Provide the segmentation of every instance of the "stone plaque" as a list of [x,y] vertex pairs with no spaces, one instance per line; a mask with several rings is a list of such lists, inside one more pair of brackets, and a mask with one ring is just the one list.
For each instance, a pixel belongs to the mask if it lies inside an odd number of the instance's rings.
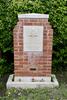
[[23,51],[43,51],[43,26],[23,26]]

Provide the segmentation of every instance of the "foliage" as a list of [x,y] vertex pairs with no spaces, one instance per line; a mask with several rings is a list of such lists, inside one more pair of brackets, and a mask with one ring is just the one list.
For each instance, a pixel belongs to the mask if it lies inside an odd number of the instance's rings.
[[66,9],[67,11],[67,5],[66,7],[67,3],[66,0],[33,0],[35,1],[31,0],[14,0],[14,4],[15,8],[18,13],[44,13],[49,14],[49,20],[53,28],[54,32],[53,47],[53,66],[55,70],[61,69],[65,69],[67,64],[67,40],[66,42],[67,38],[67,15],[66,17],[67,12]]
[[12,72],[13,72],[13,63],[10,63],[10,66],[9,63],[5,60],[7,59],[2,58],[4,59],[0,59],[0,77],[2,77],[6,74],[8,74]]
[[12,5],[11,0],[5,0],[7,1],[1,0],[0,1],[0,49],[4,52],[6,52],[12,49],[12,31],[14,26],[16,22],[16,14],[15,14],[13,9],[14,9]]
[[12,41],[13,43],[12,36],[12,32],[13,28],[16,23],[17,17],[15,16],[17,16],[14,10],[11,0],[0,0],[0,50],[2,54],[2,59],[0,59],[0,75],[1,75],[9,71],[9,68],[7,68],[11,66],[8,64],[11,64],[11,61],[10,63],[6,60],[8,59],[6,54],[9,54],[9,51],[11,54],[12,50]]
[[[66,41],[67,39],[67,27],[66,29],[67,25],[67,15],[66,17],[67,11],[66,12],[67,7],[67,3],[66,0],[0,0],[0,50],[2,53],[2,58],[4,60],[1,66],[1,62],[2,60],[0,62],[1,69],[0,67],[0,74],[7,72],[11,72],[10,71],[13,68],[11,67],[10,67],[11,64],[13,61],[13,55],[12,57],[13,52],[12,45],[13,47],[12,32],[13,28],[16,23],[17,19],[16,12],[17,14],[20,13],[40,13],[49,14],[49,20],[54,30],[54,34],[53,47],[53,66],[55,70],[66,68],[67,62],[67,45],[66,47],[67,43]],[[1,73],[1,71],[4,67],[4,71],[4,72]],[[5,68],[8,70],[8,71],[7,71],[6,72]],[[9,67],[11,68],[9,70]],[[5,66],[4,65],[5,63]],[[8,69],[7,68],[8,67]]]
[[58,88],[52,88],[54,89],[48,88],[50,89],[46,88],[40,89],[42,88],[36,89],[14,89],[16,88],[8,89],[6,92],[6,93],[5,97],[1,97],[3,98],[0,100],[4,100],[2,99],[5,98],[5,100],[66,100],[67,98],[67,88],[66,90],[67,86],[65,85],[66,84],[62,85]]
[[48,3],[47,4],[48,8],[50,5],[49,15],[50,13],[50,19],[49,19],[53,27],[54,31],[54,39],[53,43],[54,41],[53,46],[53,67],[54,67],[59,70],[60,69],[62,68],[62,70],[66,68],[67,62],[67,45],[66,47],[67,43],[67,40],[66,42],[67,38],[67,27],[66,29],[67,25],[67,21],[66,10],[67,9],[66,4],[66,0],[58,0],[54,1],[56,0],[52,0]]

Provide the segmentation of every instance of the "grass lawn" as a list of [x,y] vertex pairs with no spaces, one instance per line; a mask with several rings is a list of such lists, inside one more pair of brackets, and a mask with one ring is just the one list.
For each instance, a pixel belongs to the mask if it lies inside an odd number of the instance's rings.
[[[27,90],[23,89],[16,89],[14,88],[6,91],[4,97],[2,94],[1,96],[3,97],[0,97],[0,100],[67,100],[67,71],[62,72],[64,73],[61,72],[61,73],[58,72],[56,76],[57,76],[58,79],[60,84],[59,88],[52,88],[54,89],[48,88],[50,89],[46,88],[40,89],[41,88],[35,89],[25,89]],[[1,92],[3,89],[5,91],[4,85],[1,83],[0,84],[0,88]]]

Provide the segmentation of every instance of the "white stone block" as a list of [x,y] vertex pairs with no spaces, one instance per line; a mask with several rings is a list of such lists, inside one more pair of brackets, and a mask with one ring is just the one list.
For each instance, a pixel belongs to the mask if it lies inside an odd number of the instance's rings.
[[6,85],[7,89],[14,87],[15,88],[24,88],[22,89],[31,88],[43,88],[47,87],[50,88],[59,87],[59,84],[57,80],[55,75],[52,75],[53,79],[52,83],[50,80],[50,82],[44,81],[46,82],[31,82],[29,81],[28,83],[28,80],[23,82],[22,81],[20,82],[12,81],[13,77],[13,75],[10,75],[9,77]]
[[47,18],[48,20],[49,16],[48,14],[43,14],[33,13],[29,13],[27,14],[18,14],[18,18],[21,18],[19,19],[24,18],[28,18],[26,19],[31,18]]
[[43,26],[23,26],[23,51],[41,51],[42,53],[43,49]]

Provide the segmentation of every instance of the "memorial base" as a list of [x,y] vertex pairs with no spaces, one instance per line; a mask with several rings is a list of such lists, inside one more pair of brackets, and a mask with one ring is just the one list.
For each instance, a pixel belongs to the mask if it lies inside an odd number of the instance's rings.
[[[26,76],[26,80],[20,81],[22,80],[17,81],[16,79],[14,82],[14,75],[13,74],[9,76],[8,80],[6,85],[7,89],[14,87],[15,88],[24,88],[22,89],[31,88],[42,88],[46,87],[50,88],[59,87],[59,84],[57,80],[55,75],[53,73],[51,76],[51,81],[46,81],[48,80],[44,81],[45,77],[41,77],[40,79],[40,76],[38,81],[37,78],[33,78],[32,76],[32,81],[31,79],[30,81],[31,77],[28,77],[28,80]],[[22,79],[24,79],[23,76]],[[48,79],[47,77],[46,79]],[[44,78],[44,79],[43,80],[43,78]]]

